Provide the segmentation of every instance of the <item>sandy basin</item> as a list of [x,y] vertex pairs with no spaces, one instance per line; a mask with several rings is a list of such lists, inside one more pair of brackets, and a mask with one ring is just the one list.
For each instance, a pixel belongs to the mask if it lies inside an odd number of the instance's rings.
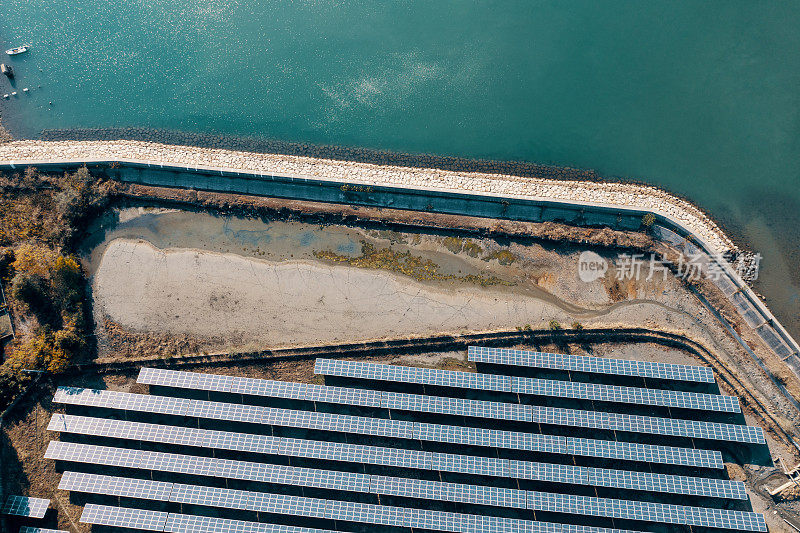
[[[146,354],[170,338],[198,341],[197,349],[224,350],[349,341],[413,335],[547,326],[554,319],[567,328],[576,320],[587,326],[638,325],[690,331],[704,330],[705,311],[691,300],[675,279],[640,282],[615,304],[603,279],[586,284],[577,277],[577,260],[581,250],[546,248],[539,244],[470,239],[479,251],[455,248],[446,235],[400,233],[352,227],[217,216],[208,213],[145,208],[115,209],[91,232],[85,243],[82,262],[92,278],[93,305],[101,356],[114,356],[118,344],[110,340],[120,333],[151,336],[139,349]],[[503,284],[484,286],[476,282],[456,279],[424,281],[397,272],[321,260],[319,252],[333,252],[344,258],[359,258],[365,243],[373,248],[409,254],[435,263],[438,273],[453,277],[472,276],[501,279]],[[514,257],[511,263],[497,261],[498,251]]]
[[299,261],[272,262],[232,254],[189,250],[159,250],[147,242],[118,239],[108,244],[94,279],[95,301],[113,321],[138,330],[150,330],[156,323],[172,332],[204,336],[227,334],[270,345],[430,333],[445,331],[493,329],[539,322],[545,318],[567,318],[557,307],[526,296],[516,296],[509,290],[496,290],[465,285],[439,289],[390,272]]

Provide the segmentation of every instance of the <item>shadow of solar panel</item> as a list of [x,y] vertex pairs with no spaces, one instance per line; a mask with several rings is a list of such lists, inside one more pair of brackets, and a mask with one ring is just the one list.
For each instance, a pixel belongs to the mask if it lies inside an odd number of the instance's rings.
[[125,508],[94,504],[87,504],[84,508],[79,522],[88,524],[153,531],[163,531],[167,518],[167,513],[159,511]]
[[715,383],[713,372],[710,368],[697,366],[617,359],[519,350],[469,346],[467,359],[471,361],[512,366],[522,366],[582,372],[644,377],[682,381]]
[[2,514],[42,519],[44,517],[50,504],[50,500],[46,499],[17,495],[9,495],[2,509]]

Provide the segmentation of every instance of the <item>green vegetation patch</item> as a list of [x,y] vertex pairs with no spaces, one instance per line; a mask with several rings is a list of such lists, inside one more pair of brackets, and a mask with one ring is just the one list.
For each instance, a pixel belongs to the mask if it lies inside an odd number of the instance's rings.
[[464,241],[463,250],[471,257],[476,258],[480,256],[484,251],[482,247],[476,243],[468,239]]
[[408,252],[399,252],[388,248],[376,249],[373,244],[361,240],[361,255],[353,258],[330,251],[319,251],[313,252],[316,258],[328,261],[347,264],[353,267],[385,270],[406,275],[418,281],[457,281],[484,286],[500,285],[510,286],[515,284],[493,276],[471,275],[459,276],[441,273],[438,265],[429,259],[416,256]]
[[502,265],[508,266],[515,262],[518,256],[507,250],[497,250],[483,257],[484,261],[496,260]]
[[443,246],[451,252],[457,254],[461,252],[464,245],[463,239],[456,237],[448,236],[443,239]]

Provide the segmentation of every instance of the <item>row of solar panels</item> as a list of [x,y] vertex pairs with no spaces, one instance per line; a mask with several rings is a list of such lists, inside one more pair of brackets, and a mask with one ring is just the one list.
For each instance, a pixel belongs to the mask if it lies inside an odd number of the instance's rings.
[[[509,527],[518,524],[524,526],[519,530],[528,530],[524,525],[527,520],[488,516],[470,515],[443,511],[314,498],[167,482],[109,476],[68,471],[63,474],[59,489],[78,492],[203,506],[339,520],[435,530],[460,531],[475,531],[474,526],[480,524],[485,527],[484,531],[508,531]],[[767,531],[763,516],[757,513],[722,509],[713,509],[585,496],[527,491],[523,507],[529,510],[693,526],[752,531]],[[403,496],[437,498],[432,494],[414,490],[413,484],[398,482],[394,485],[386,484],[386,490]],[[288,484],[295,484],[298,478],[286,479]],[[331,478],[330,483],[335,484],[336,480]]]
[[[528,405],[479,400],[401,393],[268,380],[251,380],[258,388],[261,396],[304,400],[358,406],[380,407],[397,410],[515,421],[533,423],[660,435],[761,444],[765,443],[763,431],[760,427],[689,420]],[[205,374],[158,369],[146,368],[140,372],[138,382],[143,384],[195,389],[192,382]],[[207,384],[205,389],[220,392],[230,392],[230,387],[222,383],[218,386]],[[334,361],[342,366],[359,364],[346,361]]]
[[20,533],[71,533],[63,530],[58,530],[28,526],[20,527]]
[[[315,498],[176,483],[134,479],[83,473],[65,472],[59,485],[60,489],[69,491],[224,509],[249,511],[279,515],[429,530],[471,533],[481,531],[485,533],[530,532],[561,532],[565,530],[561,524],[502,517],[488,516]],[[619,530],[587,526],[570,525],[566,531],[577,533],[623,533]]]
[[[471,389],[538,396],[563,398],[723,412],[741,412],[737,397],[714,394],[620,386],[593,383],[546,379],[401,366],[357,361],[347,361],[318,358],[315,365],[315,373],[321,375],[389,382],[395,382],[463,389]],[[224,390],[219,387],[227,388],[226,392],[255,395],[263,395],[265,386],[250,378],[208,375],[208,377],[194,378],[186,375],[182,382],[186,388],[205,390]],[[139,378],[158,379],[149,375],[152,369],[147,369]]]
[[329,530],[262,523],[211,517],[172,513],[160,511],[127,508],[93,504],[87,504],[84,509],[79,522],[89,524],[140,530],[173,533],[336,533]]
[[713,468],[723,467],[720,451],[694,449],[615,441],[609,441],[561,436],[414,422],[246,405],[127,393],[122,392],[66,387],[59,387],[54,397],[55,403],[180,416],[356,434],[464,445],[625,460]]
[[[540,506],[545,502],[559,500],[560,494],[537,491],[375,475],[260,463],[148,451],[132,450],[70,443],[50,442],[45,458],[87,464],[185,474],[198,476],[361,493],[497,507],[538,510],[554,510]],[[645,517],[633,519],[673,523],[700,525],[716,522],[737,524],[742,520],[740,511],[736,511],[626,500],[576,496],[581,503],[573,505],[571,514],[584,514],[583,509],[599,509],[591,514],[607,517],[629,518],[626,509]]]
[[646,472],[588,467],[423,451],[334,442],[319,441],[160,425],[154,424],[57,414],[51,419],[48,430],[69,433],[204,448],[240,451],[269,455],[294,457],[422,470],[559,483],[721,498],[747,499],[743,482]]
[[44,517],[50,504],[50,500],[46,499],[17,495],[10,495],[6,500],[2,508],[2,514],[16,516],[35,518],[40,519]]
[[630,376],[668,380],[709,383],[715,383],[713,372],[710,368],[698,366],[651,362],[540,352],[533,351],[469,346],[468,351],[468,361],[510,366],[520,366],[545,369],[625,376]]

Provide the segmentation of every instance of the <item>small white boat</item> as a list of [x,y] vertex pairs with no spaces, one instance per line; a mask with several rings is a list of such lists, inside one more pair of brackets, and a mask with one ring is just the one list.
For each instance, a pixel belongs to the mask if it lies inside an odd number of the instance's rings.
[[22,46],[6,50],[6,54],[11,55],[16,55],[24,53],[28,51],[29,50],[29,46],[25,45],[23,46]]

